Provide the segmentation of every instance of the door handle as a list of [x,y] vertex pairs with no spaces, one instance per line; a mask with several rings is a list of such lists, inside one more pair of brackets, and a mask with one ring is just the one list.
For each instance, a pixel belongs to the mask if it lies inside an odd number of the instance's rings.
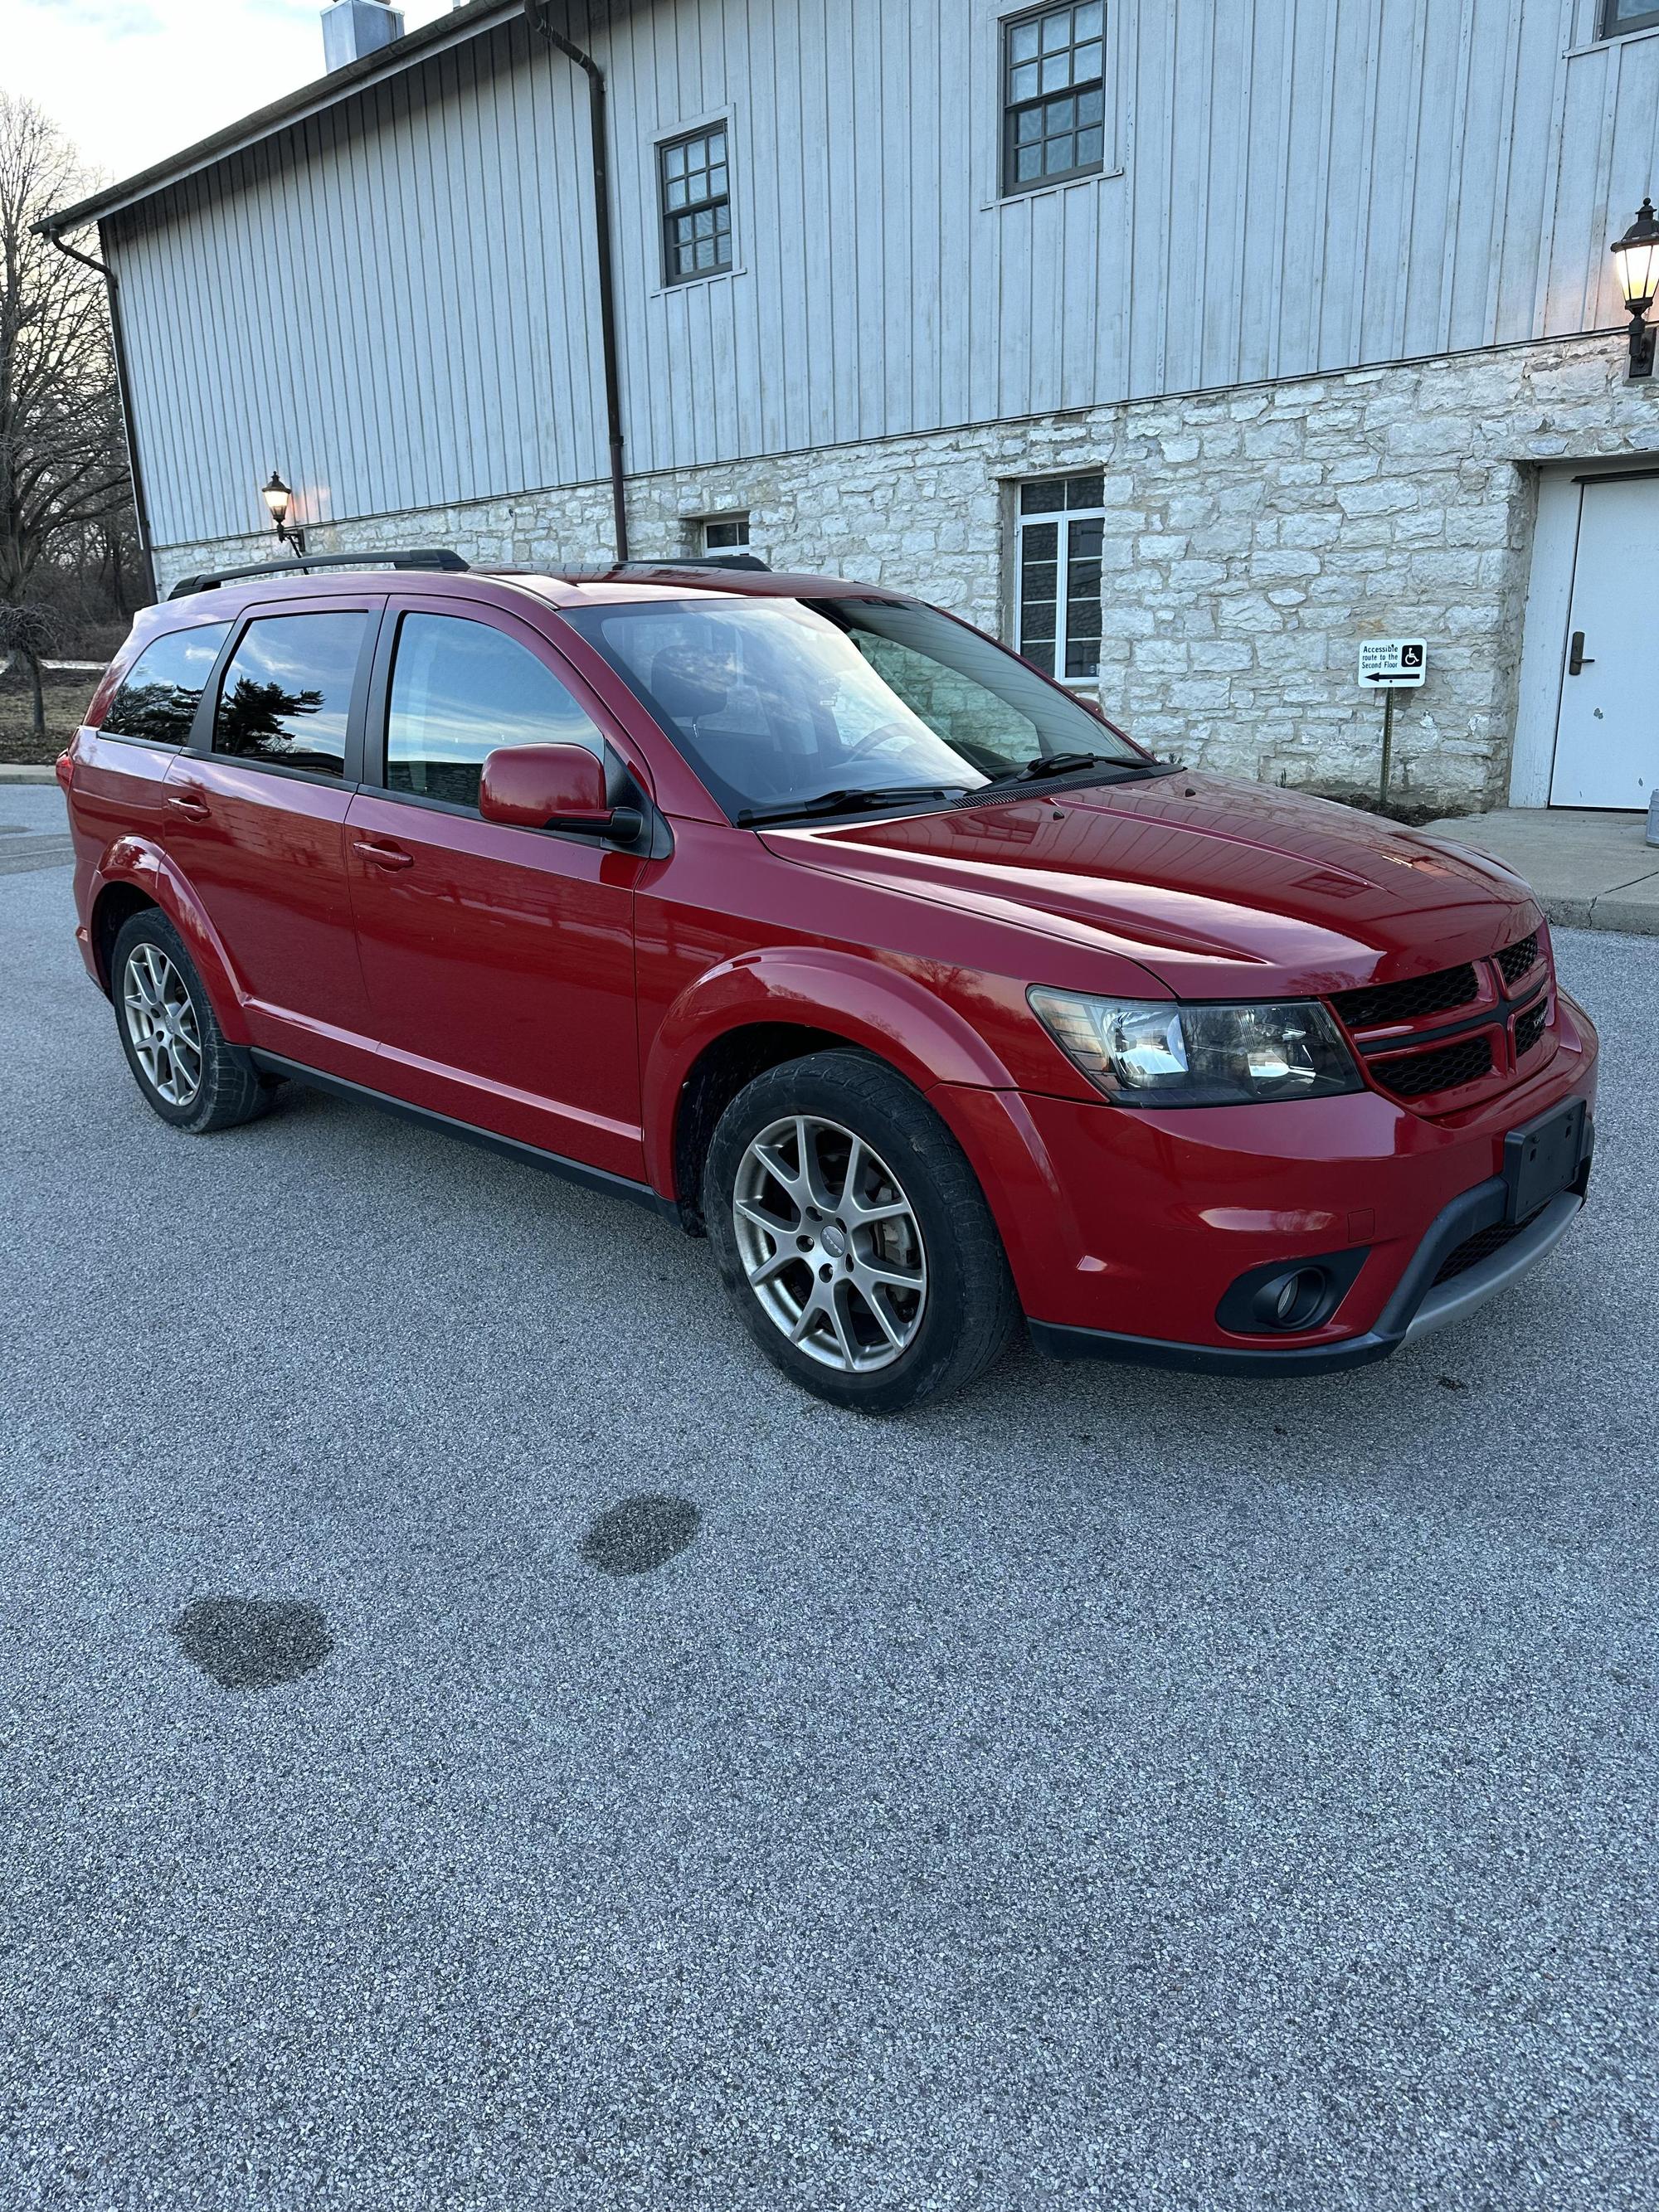
[[208,819],[211,812],[204,795],[198,787],[185,787],[166,793],[167,805],[190,819],[198,821]]
[[356,839],[352,848],[368,861],[388,872],[396,872],[413,866],[413,855],[396,846]]
[[1567,672],[1571,676],[1577,676],[1584,667],[1595,665],[1594,659],[1584,654],[1585,633],[1581,630],[1571,633]]

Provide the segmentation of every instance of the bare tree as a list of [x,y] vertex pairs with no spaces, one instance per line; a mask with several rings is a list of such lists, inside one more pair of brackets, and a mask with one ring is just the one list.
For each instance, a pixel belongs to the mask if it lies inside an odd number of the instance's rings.
[[32,687],[33,735],[44,740],[46,730],[41,669],[42,661],[58,642],[58,622],[51,610],[35,604],[7,605],[0,602],[0,668],[11,658],[21,659]]
[[91,183],[69,142],[36,104],[0,93],[0,605],[29,605],[41,566],[129,507],[131,493],[106,300],[95,273],[63,255],[33,228],[44,216],[82,196]]

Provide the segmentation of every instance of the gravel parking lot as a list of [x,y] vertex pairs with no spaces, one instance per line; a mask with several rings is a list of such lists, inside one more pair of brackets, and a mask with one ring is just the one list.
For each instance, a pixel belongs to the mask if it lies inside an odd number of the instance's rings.
[[178,1137],[147,1114],[71,943],[69,871],[28,838],[62,831],[57,792],[0,790],[0,2206],[298,2212],[1027,2208],[1649,2208],[1659,2195],[1656,1934],[1654,1098],[1659,1085],[1659,950],[1650,940],[1562,933],[1561,967],[1603,1026],[1607,1064],[1593,1206],[1547,1270],[1461,1332],[1352,1376],[1254,1385],[1012,1357],[968,1398],[878,1424],[796,1396],[753,1357],[718,1302],[707,1251],[640,1212],[342,1103],[291,1090],[268,1121],[210,1140]]

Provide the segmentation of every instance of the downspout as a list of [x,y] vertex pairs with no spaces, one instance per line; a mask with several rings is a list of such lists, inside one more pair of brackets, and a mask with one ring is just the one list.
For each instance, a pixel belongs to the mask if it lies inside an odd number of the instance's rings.
[[615,309],[606,143],[607,140],[605,77],[593,58],[553,27],[548,19],[550,0],[525,0],[525,13],[533,32],[586,72],[588,78],[596,250],[616,556],[618,564],[629,559],[622,417]]
[[149,605],[158,599],[149,525],[137,440],[126,350],[120,313],[118,279],[111,266],[68,244],[58,231],[44,224],[38,226],[52,245],[66,256],[94,270],[104,278],[111,323],[118,399],[127,451],[142,570]]

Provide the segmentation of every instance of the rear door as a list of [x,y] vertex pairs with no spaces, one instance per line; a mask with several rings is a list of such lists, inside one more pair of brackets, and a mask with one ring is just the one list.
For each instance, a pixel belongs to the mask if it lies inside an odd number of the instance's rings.
[[347,815],[347,864],[375,1032],[381,1043],[380,1086],[412,1103],[629,1179],[643,1180],[633,947],[634,890],[646,862],[586,834],[513,828],[483,820],[477,805],[482,761],[492,749],[520,743],[579,743],[605,758],[619,785],[626,771],[599,702],[538,631],[495,606],[447,595],[395,602],[384,624],[373,687],[363,787]]
[[149,641],[125,672],[95,726],[83,726],[77,734],[68,812],[76,837],[77,903],[85,915],[94,871],[100,870],[114,841],[132,835],[165,845],[173,815],[166,803],[167,775],[191,739],[203,698],[230,635],[231,623],[222,620],[166,632]]
[[167,846],[199,897],[246,995],[248,1024],[256,1044],[301,1064],[372,1082],[373,1042],[343,860],[344,818],[361,771],[364,705],[384,598],[333,594],[250,607],[240,620],[198,720],[191,750],[176,760],[167,779]]

